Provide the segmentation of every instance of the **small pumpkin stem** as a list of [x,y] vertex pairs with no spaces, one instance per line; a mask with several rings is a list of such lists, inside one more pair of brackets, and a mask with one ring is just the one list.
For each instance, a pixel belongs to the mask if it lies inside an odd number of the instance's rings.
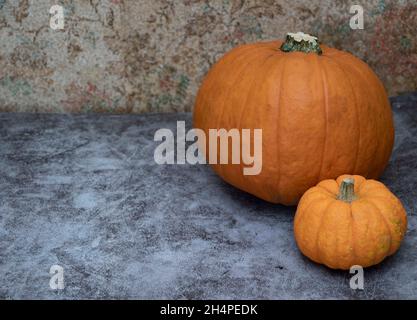
[[321,56],[322,52],[317,37],[306,34],[302,32],[298,32],[296,33],[287,33],[285,42],[281,45],[280,50],[286,52],[294,52],[299,51],[297,52],[312,53],[316,53]]
[[350,203],[356,199],[357,198],[354,192],[354,179],[352,178],[346,178],[342,180],[342,181],[337,199]]

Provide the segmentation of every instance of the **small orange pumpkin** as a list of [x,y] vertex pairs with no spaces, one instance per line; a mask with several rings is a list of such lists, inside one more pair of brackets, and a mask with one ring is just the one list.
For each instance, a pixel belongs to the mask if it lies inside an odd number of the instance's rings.
[[232,185],[267,201],[289,205],[295,205],[306,190],[324,179],[334,179],[347,172],[375,179],[379,177],[389,160],[393,146],[394,134],[392,114],[387,95],[381,82],[367,64],[350,54],[324,45],[319,46],[316,38],[301,33],[288,35],[285,41],[262,42],[238,47],[230,51],[212,67],[201,86],[197,96],[194,111],[194,127],[201,129],[209,136],[209,129],[262,129],[263,163],[260,175],[243,175],[244,164],[215,164],[211,165],[218,175]]
[[335,180],[324,180],[304,194],[299,202],[294,222],[294,230],[296,242],[302,253],[314,261],[334,269],[348,269],[355,264],[364,267],[368,267],[379,263],[386,257],[395,253],[398,249],[407,229],[407,215],[399,199],[394,196],[382,183],[374,180],[367,180],[363,177],[358,175],[343,175]]

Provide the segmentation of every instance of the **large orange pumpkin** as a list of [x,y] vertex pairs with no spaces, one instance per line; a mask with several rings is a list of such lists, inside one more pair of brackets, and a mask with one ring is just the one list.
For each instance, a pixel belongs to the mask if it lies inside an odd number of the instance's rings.
[[264,42],[240,46],[230,51],[212,67],[202,84],[197,96],[194,111],[194,127],[203,129],[208,137],[208,129],[262,129],[263,166],[260,175],[243,175],[243,164],[213,164],[214,171],[226,181],[236,187],[270,202],[294,206],[306,190],[324,179],[337,177],[347,172],[375,179],[381,174],[388,161],[393,147],[394,133],[392,115],[387,95],[381,82],[367,64],[348,53],[324,46],[320,47],[314,39],[303,34],[289,34],[284,43],[280,41]]
[[352,176],[344,175],[335,180],[324,180],[304,194],[299,202],[294,222],[294,231],[296,242],[302,253],[317,263],[324,264],[331,268],[338,269],[348,269],[354,265],[366,267],[379,263],[386,257],[397,251],[406,232],[407,226],[407,218],[406,213],[400,201],[381,183],[374,180],[367,180],[359,175]]

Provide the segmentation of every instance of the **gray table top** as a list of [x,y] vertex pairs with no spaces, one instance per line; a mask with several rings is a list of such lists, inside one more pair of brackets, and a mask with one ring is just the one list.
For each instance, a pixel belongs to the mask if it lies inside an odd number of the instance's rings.
[[[296,208],[269,204],[236,189],[223,182],[206,165],[156,165],[152,155],[158,143],[153,141],[155,131],[161,127],[175,129],[177,120],[184,120],[190,128],[192,115],[185,113],[175,114],[125,115],[85,114],[80,115],[0,113],[0,298],[50,298],[55,299],[102,298],[245,299],[316,299],[340,298],[344,299],[417,298],[417,236],[416,232],[417,192],[417,93],[392,99],[396,128],[396,142],[390,164],[381,179],[402,201],[408,213],[409,229],[399,252],[379,265],[365,270],[365,290],[353,290],[349,288],[350,272],[335,271],[313,263],[300,254],[293,237],[293,218]],[[54,263],[64,268],[65,289],[51,290],[49,270]]]

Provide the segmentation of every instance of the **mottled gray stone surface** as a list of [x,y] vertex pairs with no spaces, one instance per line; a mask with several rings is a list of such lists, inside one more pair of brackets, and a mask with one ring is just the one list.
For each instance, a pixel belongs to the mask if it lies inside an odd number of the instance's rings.
[[[409,229],[403,244],[398,253],[378,266],[365,270],[365,291],[354,291],[349,288],[349,273],[333,271],[311,262],[300,254],[294,241],[292,221],[295,209],[266,203],[231,187],[219,179],[206,165],[155,165],[152,153],[157,143],[153,141],[154,132],[160,127],[175,128],[176,120],[185,120],[189,127],[191,116],[187,114],[115,115],[0,114],[0,298],[34,298],[70,299],[85,298],[167,298],[182,299],[211,298],[314,298],[371,298],[417,298],[417,236],[416,232],[417,192],[417,94],[395,99],[396,145],[390,164],[382,179],[403,202],[409,215]],[[49,269],[55,263],[65,268],[65,290],[55,292],[49,288]]]

